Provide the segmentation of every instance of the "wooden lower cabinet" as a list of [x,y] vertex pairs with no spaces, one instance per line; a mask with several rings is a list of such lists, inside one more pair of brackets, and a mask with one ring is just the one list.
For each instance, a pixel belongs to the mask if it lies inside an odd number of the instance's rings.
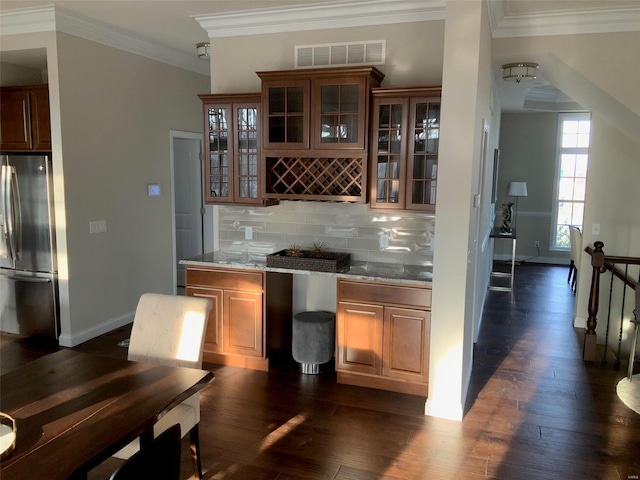
[[428,392],[431,288],[427,287],[338,279],[337,350],[336,367],[339,382],[425,396]]
[[[207,298],[212,302],[205,338],[203,360],[207,362],[245,367],[260,370],[268,370],[270,353],[280,353],[281,344],[290,346],[290,338],[292,279],[291,275],[239,269],[227,269],[186,265],[186,295]],[[272,333],[267,335],[267,322]]]

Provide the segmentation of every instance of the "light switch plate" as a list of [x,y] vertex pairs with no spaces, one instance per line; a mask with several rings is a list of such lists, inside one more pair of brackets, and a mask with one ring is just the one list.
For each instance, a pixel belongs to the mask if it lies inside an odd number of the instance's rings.
[[593,224],[592,227],[592,234],[595,235],[599,235],[600,233],[600,224]]
[[160,196],[161,192],[161,188],[159,184],[149,184],[148,187],[148,196]]
[[90,221],[89,226],[89,230],[90,234],[105,233],[107,230],[106,220],[101,220],[97,221]]
[[253,231],[252,227],[248,226],[246,227],[245,228],[245,239],[248,240],[252,240],[253,238]]

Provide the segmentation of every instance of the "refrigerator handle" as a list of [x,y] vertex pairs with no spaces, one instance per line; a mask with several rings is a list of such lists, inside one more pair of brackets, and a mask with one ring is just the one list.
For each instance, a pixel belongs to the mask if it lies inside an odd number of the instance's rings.
[[12,260],[11,251],[9,244],[8,220],[9,214],[9,189],[10,175],[8,165],[0,164],[0,258],[8,258]]
[[12,259],[16,261],[20,259],[20,249],[22,233],[22,220],[19,191],[15,167],[9,166],[3,167],[4,198],[5,213],[5,233],[10,254]]

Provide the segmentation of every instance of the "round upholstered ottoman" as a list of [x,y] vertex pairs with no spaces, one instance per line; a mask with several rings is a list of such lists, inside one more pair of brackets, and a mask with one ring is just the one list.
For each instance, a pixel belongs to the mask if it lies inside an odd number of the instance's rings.
[[331,361],[334,355],[335,323],[335,316],[333,312],[319,311],[310,311],[295,314],[293,318],[292,339],[292,355],[295,361],[299,363],[302,373],[309,374],[320,374],[320,365]]

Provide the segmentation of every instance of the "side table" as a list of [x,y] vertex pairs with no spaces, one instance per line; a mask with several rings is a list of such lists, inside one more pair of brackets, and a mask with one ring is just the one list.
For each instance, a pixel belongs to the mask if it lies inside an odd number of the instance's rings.
[[[512,292],[513,290],[516,247],[516,231],[515,227],[510,233],[503,233],[498,226],[492,229],[490,237],[496,239],[511,240],[512,244],[512,251],[510,272],[500,272],[492,268],[489,281],[489,290],[500,291],[505,291]],[[509,280],[509,286],[492,285],[491,281],[493,277],[507,277]]]

